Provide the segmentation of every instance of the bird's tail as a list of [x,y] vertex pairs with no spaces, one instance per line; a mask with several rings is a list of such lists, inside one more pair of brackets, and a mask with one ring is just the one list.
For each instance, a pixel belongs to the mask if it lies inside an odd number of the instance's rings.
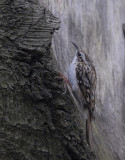
[[88,114],[88,118],[86,120],[86,138],[87,142],[90,147],[92,146],[92,120],[90,116],[90,114]]

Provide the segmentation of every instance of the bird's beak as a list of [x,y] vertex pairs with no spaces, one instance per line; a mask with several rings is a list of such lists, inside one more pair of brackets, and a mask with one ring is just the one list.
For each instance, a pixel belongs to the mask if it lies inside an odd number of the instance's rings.
[[77,54],[79,57],[80,53],[79,49],[77,45],[71,41],[72,45],[73,44],[77,50]]
[[78,51],[79,50],[78,46],[74,43],[71,41],[71,42],[75,47]]

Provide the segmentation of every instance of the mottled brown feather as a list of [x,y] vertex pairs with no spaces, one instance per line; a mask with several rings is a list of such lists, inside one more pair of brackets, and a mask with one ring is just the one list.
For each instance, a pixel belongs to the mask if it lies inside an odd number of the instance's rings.
[[79,87],[83,95],[83,107],[87,107],[89,109],[90,117],[94,116],[93,115],[93,112],[95,108],[95,96],[96,80],[96,73],[95,68],[92,61],[89,56],[85,53],[84,52],[86,60],[85,62],[80,55],[77,60],[76,72],[76,75]]

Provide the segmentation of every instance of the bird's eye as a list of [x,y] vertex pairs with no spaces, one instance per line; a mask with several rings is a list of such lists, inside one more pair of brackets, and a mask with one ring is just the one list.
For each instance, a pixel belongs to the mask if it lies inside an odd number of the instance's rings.
[[77,52],[79,57],[83,56],[82,55],[81,52]]

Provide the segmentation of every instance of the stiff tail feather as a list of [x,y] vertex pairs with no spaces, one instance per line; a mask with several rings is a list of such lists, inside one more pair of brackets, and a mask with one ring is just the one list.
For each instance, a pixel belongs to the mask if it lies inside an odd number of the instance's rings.
[[86,138],[87,142],[90,147],[92,146],[92,120],[90,116],[90,114],[88,114],[88,118],[86,120]]

